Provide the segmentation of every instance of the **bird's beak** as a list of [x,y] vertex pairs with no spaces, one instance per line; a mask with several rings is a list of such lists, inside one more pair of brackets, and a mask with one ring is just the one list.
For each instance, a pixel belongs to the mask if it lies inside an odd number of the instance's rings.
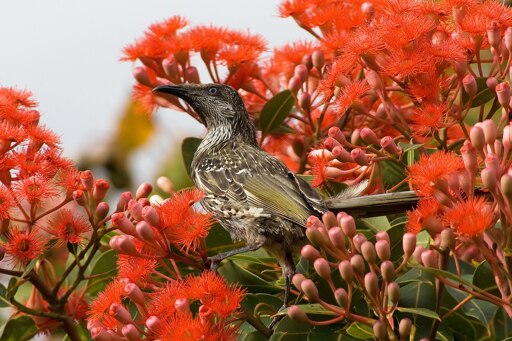
[[187,89],[181,86],[177,85],[163,85],[155,87],[151,90],[154,92],[159,92],[163,93],[170,94],[183,99],[187,99],[189,98]]

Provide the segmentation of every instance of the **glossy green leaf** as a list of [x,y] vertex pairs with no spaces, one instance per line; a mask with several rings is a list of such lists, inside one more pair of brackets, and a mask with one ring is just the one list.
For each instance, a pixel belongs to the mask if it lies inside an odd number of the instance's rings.
[[[476,107],[486,103],[495,97],[495,93],[487,87],[486,82],[487,78],[483,77],[478,77],[480,78],[476,78],[477,88],[477,93],[471,104],[471,107]],[[465,105],[469,101],[469,96],[464,90],[462,93],[462,100]]]
[[28,316],[20,316],[20,317],[8,320],[6,324],[2,334],[0,337],[0,341],[23,341],[32,339],[38,332],[36,325],[33,319]]
[[[82,321],[82,323],[76,325],[76,330],[81,341],[92,341],[92,338],[90,333],[87,329],[85,325],[86,323]],[[62,341],[69,341],[71,340],[67,334],[63,337]]]
[[429,309],[423,308],[417,308],[419,307],[413,308],[398,307],[395,309],[403,313],[408,313],[416,315],[418,315],[434,319],[441,320],[438,314],[434,311]]
[[401,142],[399,142],[398,145],[402,150],[404,153],[407,152],[419,149],[420,148],[424,145],[422,144],[412,144]]
[[[233,243],[229,234],[220,224],[216,223],[210,230],[206,239],[206,244],[208,251],[208,255],[211,256],[218,253],[227,251],[236,247],[237,248],[237,244]],[[243,245],[238,246],[239,247]]]
[[324,341],[341,341],[356,340],[348,336],[343,334],[344,330],[340,324],[333,324],[335,325],[320,326],[316,326],[309,332],[308,336],[307,341],[315,341],[319,340]]
[[[464,310],[465,315],[472,317],[484,323],[484,325],[489,325],[494,318],[498,308],[498,306],[483,300],[472,298],[466,303],[462,307],[463,312]],[[447,292],[458,302],[460,302],[466,298],[468,294],[454,288],[450,287],[446,287]]]
[[512,339],[512,320],[504,310],[501,306],[497,311],[494,318],[493,329],[494,327],[493,333],[496,339],[501,340],[511,336]]
[[[117,269],[116,265],[117,259],[117,252],[111,249],[100,254],[92,267],[92,272],[88,275],[98,275],[90,279],[88,283],[88,294],[93,295],[98,292],[102,290],[105,285],[107,281],[106,280],[114,277],[117,273]],[[103,278],[106,281],[102,281]]]
[[[385,187],[386,188],[390,188],[396,185],[404,179],[405,179],[406,175],[404,167],[400,166],[396,162],[388,161],[383,161],[379,163],[381,167],[381,172],[376,172],[375,175],[382,178],[381,179]],[[403,190],[407,189],[407,184],[405,183],[397,189],[399,190]]]
[[473,283],[474,285],[499,297],[500,293],[495,282],[493,273],[487,261],[482,261],[477,267],[474,273],[473,278]]
[[190,170],[193,157],[198,147],[202,140],[202,139],[197,138],[193,137],[188,137],[183,140],[182,145],[182,154],[185,167],[188,174],[190,175]]
[[[238,340],[243,341],[267,341],[267,338],[263,335],[257,331],[253,331],[248,333],[244,332],[240,333]],[[242,331],[243,331],[241,327],[240,329]]]
[[371,230],[376,233],[382,231],[386,231],[390,229],[391,227],[390,223],[387,217],[385,216],[379,216],[381,217],[362,218],[361,220],[365,227]]
[[2,284],[0,282],[0,308],[8,307],[12,305],[10,303],[6,296],[7,292],[7,288]]
[[300,323],[292,320],[286,316],[277,324],[274,330],[274,334],[270,337],[269,341],[290,341],[307,340],[308,335],[313,326],[305,323]]
[[364,340],[370,340],[368,339],[374,340],[374,335],[372,327],[370,327],[364,324],[357,322],[353,322],[346,330],[347,334],[357,339]]
[[290,90],[285,90],[277,94],[266,103],[262,110],[260,114],[259,121],[259,128],[264,136],[280,127],[281,125],[288,116],[294,105],[295,100],[293,95]]
[[269,293],[273,294],[280,293],[282,289],[273,285],[266,280],[254,274],[243,268],[235,261],[229,259],[223,263],[223,264],[219,269],[219,271],[226,281],[232,283],[237,283],[242,286],[248,289],[248,292],[257,293]]
[[[321,305],[319,304],[305,304],[303,305],[297,305],[301,310],[307,314],[317,315],[330,316],[339,316],[335,312],[328,310]],[[279,312],[280,315],[286,315],[289,308],[287,308]]]

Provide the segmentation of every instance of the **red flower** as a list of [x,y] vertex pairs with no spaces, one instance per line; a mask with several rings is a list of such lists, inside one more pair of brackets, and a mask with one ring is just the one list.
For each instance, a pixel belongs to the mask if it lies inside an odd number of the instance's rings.
[[313,178],[312,187],[318,187],[323,185],[326,180],[325,173],[325,169],[328,165],[329,159],[328,159],[324,150],[322,150],[321,154],[313,157],[309,158],[309,161],[312,166],[311,171],[312,176],[313,174]]
[[163,341],[176,341],[174,340],[192,341],[203,340],[206,335],[208,335],[209,327],[208,323],[203,323],[198,317],[194,318],[188,314],[178,314],[175,318],[165,321],[162,328],[157,334],[156,339]]
[[0,88],[0,98],[2,98],[14,105],[29,108],[37,107],[38,103],[32,96],[34,95],[30,91],[26,90],[22,90],[11,87],[6,87],[4,88]]
[[415,210],[411,211],[407,211],[406,215],[408,219],[406,226],[407,233],[408,232],[416,234],[421,232],[423,226],[425,221],[432,218],[437,219],[440,212],[440,205],[436,199],[430,198],[421,198]]
[[482,197],[471,197],[466,201],[460,202],[445,212],[444,217],[445,221],[459,234],[466,237],[471,237],[479,235],[490,227],[494,220],[494,215],[490,204]]
[[118,270],[118,278],[127,279],[131,282],[138,284],[142,284],[146,283],[149,279],[155,268],[157,263],[155,259],[136,257],[131,256],[122,254],[118,254],[117,266]]
[[172,319],[175,315],[176,311],[176,307],[175,304],[177,299],[184,298],[190,298],[191,295],[188,289],[183,282],[174,281],[176,282],[167,282],[164,287],[155,291],[149,304],[148,312],[152,315],[158,316],[162,320]]
[[12,227],[7,234],[7,242],[3,244],[4,247],[7,254],[11,256],[11,260],[16,268],[18,265],[26,266],[28,262],[40,256],[44,253],[46,241],[39,236],[35,229],[28,231],[20,231],[17,227]]
[[25,199],[31,204],[40,206],[44,200],[52,198],[58,195],[59,193],[55,186],[47,179],[39,175],[35,175],[28,178],[17,181],[13,186],[15,194],[21,199]]
[[57,239],[57,245],[61,246],[67,243],[76,244],[82,243],[87,232],[91,231],[91,225],[85,218],[74,214],[74,212],[68,209],[60,209],[42,228],[52,236],[52,237]]
[[9,190],[8,188],[3,185],[0,185],[0,221],[6,219],[10,217],[9,211],[13,206],[14,202],[13,201],[12,194]]
[[445,103],[431,103],[427,102],[421,107],[416,108],[411,119],[413,124],[412,129],[416,135],[421,136],[431,135],[439,129],[447,126],[447,114],[449,109]]
[[118,321],[113,317],[109,315],[110,306],[115,303],[121,304],[124,294],[124,288],[126,283],[118,279],[117,279],[107,285],[103,291],[99,293],[95,300],[91,303],[88,314],[89,314],[89,323],[101,323],[107,328],[113,329],[118,325]]

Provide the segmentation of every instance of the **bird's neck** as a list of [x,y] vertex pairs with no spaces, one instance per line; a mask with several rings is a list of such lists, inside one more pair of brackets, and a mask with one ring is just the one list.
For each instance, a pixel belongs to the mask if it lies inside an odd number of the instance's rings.
[[206,126],[208,130],[206,135],[199,147],[200,149],[221,148],[232,143],[243,143],[253,145],[257,145],[256,134],[256,130],[254,124],[248,119],[246,120],[234,120],[230,122],[207,122]]

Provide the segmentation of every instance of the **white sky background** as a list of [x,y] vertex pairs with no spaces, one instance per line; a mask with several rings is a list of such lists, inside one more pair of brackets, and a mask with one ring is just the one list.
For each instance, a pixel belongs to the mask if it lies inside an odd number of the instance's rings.
[[[183,15],[194,24],[213,24],[262,34],[272,47],[307,37],[290,19],[279,18],[276,11],[280,1],[262,0],[149,0],[145,1],[125,0],[23,0],[9,1],[3,0],[0,6],[0,86],[15,86],[31,90],[40,103],[42,122],[61,136],[65,155],[74,159],[97,146],[99,141],[107,141],[128,96],[134,81],[131,74],[133,64],[119,61],[122,47],[141,35],[148,25],[174,15]],[[179,141],[186,136],[199,135],[204,129],[184,114],[161,110],[156,117],[160,123],[159,128],[169,136],[169,145],[163,147],[168,151],[172,146],[172,141]],[[162,151],[146,152],[145,160],[137,163],[140,169],[148,167],[146,162],[159,161]]]

